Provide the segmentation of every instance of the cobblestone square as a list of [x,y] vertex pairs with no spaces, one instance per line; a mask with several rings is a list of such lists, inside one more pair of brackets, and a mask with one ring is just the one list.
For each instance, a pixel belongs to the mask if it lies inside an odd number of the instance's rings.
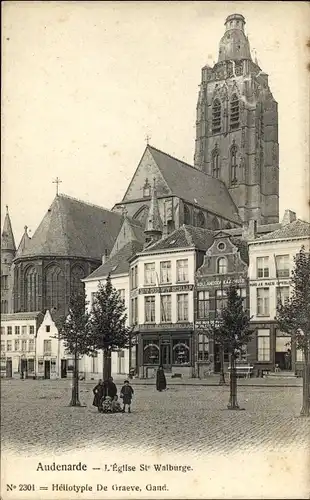
[[39,453],[48,447],[50,452],[59,453],[91,447],[130,448],[174,452],[179,453],[190,452],[196,454],[207,452],[225,453],[234,451],[249,451],[261,448],[281,452],[282,448],[300,449],[308,449],[310,440],[310,420],[299,417],[301,401],[301,387],[239,387],[239,404],[245,411],[230,411],[226,409],[229,396],[229,387],[170,386],[166,392],[158,393],[154,386],[134,385],[135,393],[131,414],[119,414],[109,415],[99,414],[93,404],[92,384],[81,382],[80,387],[80,398],[83,408],[72,408],[68,406],[71,392],[70,381],[52,381],[12,380],[2,382],[2,452],[13,450],[31,454]]

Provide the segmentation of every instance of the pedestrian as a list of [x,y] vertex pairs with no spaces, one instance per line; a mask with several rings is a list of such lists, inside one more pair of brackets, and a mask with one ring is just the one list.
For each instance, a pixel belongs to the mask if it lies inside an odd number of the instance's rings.
[[160,392],[166,389],[166,379],[163,367],[164,366],[160,365],[157,371],[156,376],[156,389]]
[[124,383],[123,387],[122,387],[120,395],[123,400],[123,410],[121,411],[125,412],[126,406],[127,404],[128,408],[128,413],[131,413],[131,403],[134,392],[134,391],[130,384],[128,380],[125,380]]
[[117,388],[113,380],[113,377],[109,377],[104,383],[104,397],[106,397],[108,396],[113,400],[117,394]]
[[93,392],[94,393],[93,406],[97,407],[98,411],[100,411],[101,400],[104,395],[104,387],[102,379],[100,379],[97,385],[94,387]]

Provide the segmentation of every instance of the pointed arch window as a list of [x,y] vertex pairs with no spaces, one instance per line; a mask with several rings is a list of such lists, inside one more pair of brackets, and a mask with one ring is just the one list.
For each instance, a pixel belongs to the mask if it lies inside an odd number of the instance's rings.
[[34,266],[32,266],[27,269],[25,276],[25,311],[29,312],[38,310],[38,277],[37,272]]
[[234,145],[233,145],[230,151],[230,160],[231,180],[231,184],[236,184],[238,180],[237,175],[237,147]]
[[219,156],[219,152],[217,148],[215,148],[212,153],[212,176],[218,178],[219,178],[220,174],[220,167]]
[[65,280],[64,273],[58,265],[52,265],[47,269],[46,274],[46,308],[50,310],[56,309],[58,311],[64,309],[65,299]]
[[220,225],[218,220],[217,217],[214,216],[211,222],[211,227],[213,230],[217,230],[220,229]]
[[203,212],[201,211],[199,211],[196,215],[196,226],[199,227],[204,228],[205,226],[206,221],[205,220],[205,216]]
[[221,104],[220,99],[216,98],[213,103],[212,108],[212,132],[213,134],[220,133],[221,131]]
[[81,280],[85,277],[85,272],[83,268],[79,266],[74,266],[71,271],[71,296],[77,294],[84,291],[84,285]]
[[231,98],[230,107],[230,130],[234,130],[240,127],[240,112],[239,99],[236,93],[234,93]]

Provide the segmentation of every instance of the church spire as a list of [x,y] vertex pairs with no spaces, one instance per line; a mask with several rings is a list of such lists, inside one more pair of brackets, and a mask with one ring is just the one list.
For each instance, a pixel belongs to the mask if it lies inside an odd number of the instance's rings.
[[12,227],[9,213],[8,208],[8,206],[6,206],[6,214],[5,216],[3,228],[1,242],[1,248],[2,250],[15,252],[16,250],[15,242]]
[[28,228],[25,224],[24,228],[24,232],[20,242],[17,250],[16,257],[21,255],[26,248],[27,248],[29,243],[31,239],[28,234]]
[[156,188],[156,179],[154,176],[150,204],[147,218],[146,219],[145,231],[146,239],[146,243],[160,239],[162,235],[163,229],[162,221],[160,216]]

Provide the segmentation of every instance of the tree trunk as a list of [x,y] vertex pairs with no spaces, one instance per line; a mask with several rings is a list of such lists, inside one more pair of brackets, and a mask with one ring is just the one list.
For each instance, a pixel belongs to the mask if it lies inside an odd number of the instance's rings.
[[111,377],[111,353],[108,349],[104,349],[103,354],[103,379],[104,381]]
[[81,406],[81,404],[79,400],[79,362],[77,353],[75,353],[74,360],[74,367],[72,383],[72,398],[71,396],[70,406]]
[[304,352],[305,358],[303,374],[303,403],[300,415],[309,417],[310,415],[310,365],[309,352],[308,350]]
[[236,362],[235,355],[236,354],[232,353],[230,359],[230,365],[231,370],[230,371],[230,398],[228,406],[227,405],[228,409],[239,409],[239,406],[237,400],[237,381]]
[[225,377],[224,366],[224,349],[221,345],[220,352],[220,376],[219,385],[226,385]]

